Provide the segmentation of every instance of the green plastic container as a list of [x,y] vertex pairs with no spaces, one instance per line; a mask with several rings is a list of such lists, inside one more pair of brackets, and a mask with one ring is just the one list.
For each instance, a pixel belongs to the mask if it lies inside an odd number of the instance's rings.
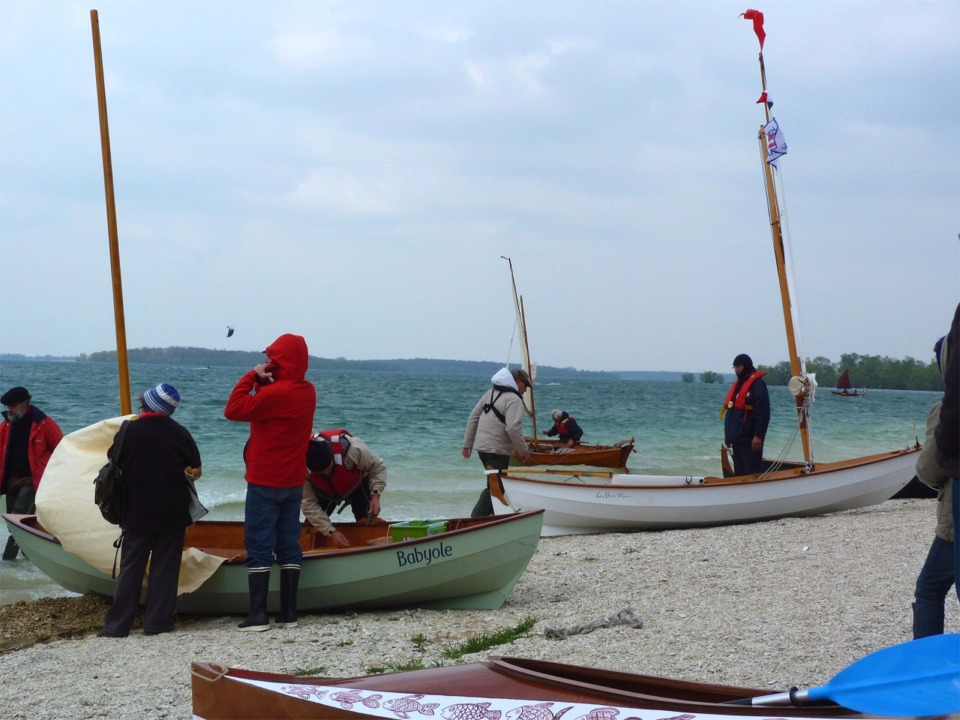
[[393,542],[424,537],[431,535],[442,533],[447,531],[448,525],[447,521],[419,520],[413,520],[401,523],[397,523],[390,525],[390,535]]

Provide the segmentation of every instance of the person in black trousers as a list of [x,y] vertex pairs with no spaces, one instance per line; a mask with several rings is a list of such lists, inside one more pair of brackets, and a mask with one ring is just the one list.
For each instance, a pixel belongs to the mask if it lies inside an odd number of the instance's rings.
[[107,452],[119,465],[127,494],[120,565],[113,603],[107,612],[103,626],[97,633],[99,637],[124,637],[129,634],[138,608],[144,576],[149,559],[150,567],[143,619],[144,635],[154,635],[172,631],[175,623],[178,581],[186,527],[191,524],[188,481],[199,478],[201,461],[199,450],[190,433],[170,417],[181,401],[174,386],[164,383],[142,394],[139,416],[131,421],[122,442],[118,458],[113,458],[114,445]]

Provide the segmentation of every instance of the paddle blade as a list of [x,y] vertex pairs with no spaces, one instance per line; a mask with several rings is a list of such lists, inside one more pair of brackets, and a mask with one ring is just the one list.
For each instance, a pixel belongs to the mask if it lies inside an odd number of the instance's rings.
[[861,712],[902,716],[937,715],[960,712],[960,633],[932,636],[888,647],[865,656],[840,672],[824,686],[810,689],[807,693],[810,700],[830,700],[850,709]]

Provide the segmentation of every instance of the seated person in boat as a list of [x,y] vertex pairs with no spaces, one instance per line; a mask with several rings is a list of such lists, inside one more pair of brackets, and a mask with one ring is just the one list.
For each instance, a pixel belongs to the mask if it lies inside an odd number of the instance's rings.
[[542,433],[550,437],[557,435],[560,442],[571,448],[580,441],[583,435],[583,431],[573,416],[569,415],[566,411],[555,409],[551,412],[551,416],[554,421],[554,426]]
[[386,486],[387,469],[383,461],[361,439],[354,437],[345,429],[321,430],[311,438],[307,453],[308,476],[304,488],[301,510],[308,521],[322,534],[330,538],[337,547],[349,547],[350,543],[343,533],[336,530],[329,517],[341,502],[340,511],[349,502],[356,521],[377,518],[381,511],[380,496]]
[[755,368],[749,355],[738,354],[732,364],[737,377],[729,391],[720,414],[725,422],[725,445],[733,449],[734,475],[758,474],[762,473],[762,460],[763,444],[770,418],[769,393],[762,378],[766,373]]

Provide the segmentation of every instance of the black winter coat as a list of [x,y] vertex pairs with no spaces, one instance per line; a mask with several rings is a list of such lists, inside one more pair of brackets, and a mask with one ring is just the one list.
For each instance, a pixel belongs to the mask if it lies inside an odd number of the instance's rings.
[[[185,467],[200,467],[201,459],[197,445],[188,431],[169,416],[149,413],[142,415],[130,423],[122,444],[119,461],[124,484],[127,490],[127,504],[123,528],[133,527],[146,532],[183,527],[190,525],[188,484],[184,474]],[[112,458],[115,447],[111,446],[107,455]]]

